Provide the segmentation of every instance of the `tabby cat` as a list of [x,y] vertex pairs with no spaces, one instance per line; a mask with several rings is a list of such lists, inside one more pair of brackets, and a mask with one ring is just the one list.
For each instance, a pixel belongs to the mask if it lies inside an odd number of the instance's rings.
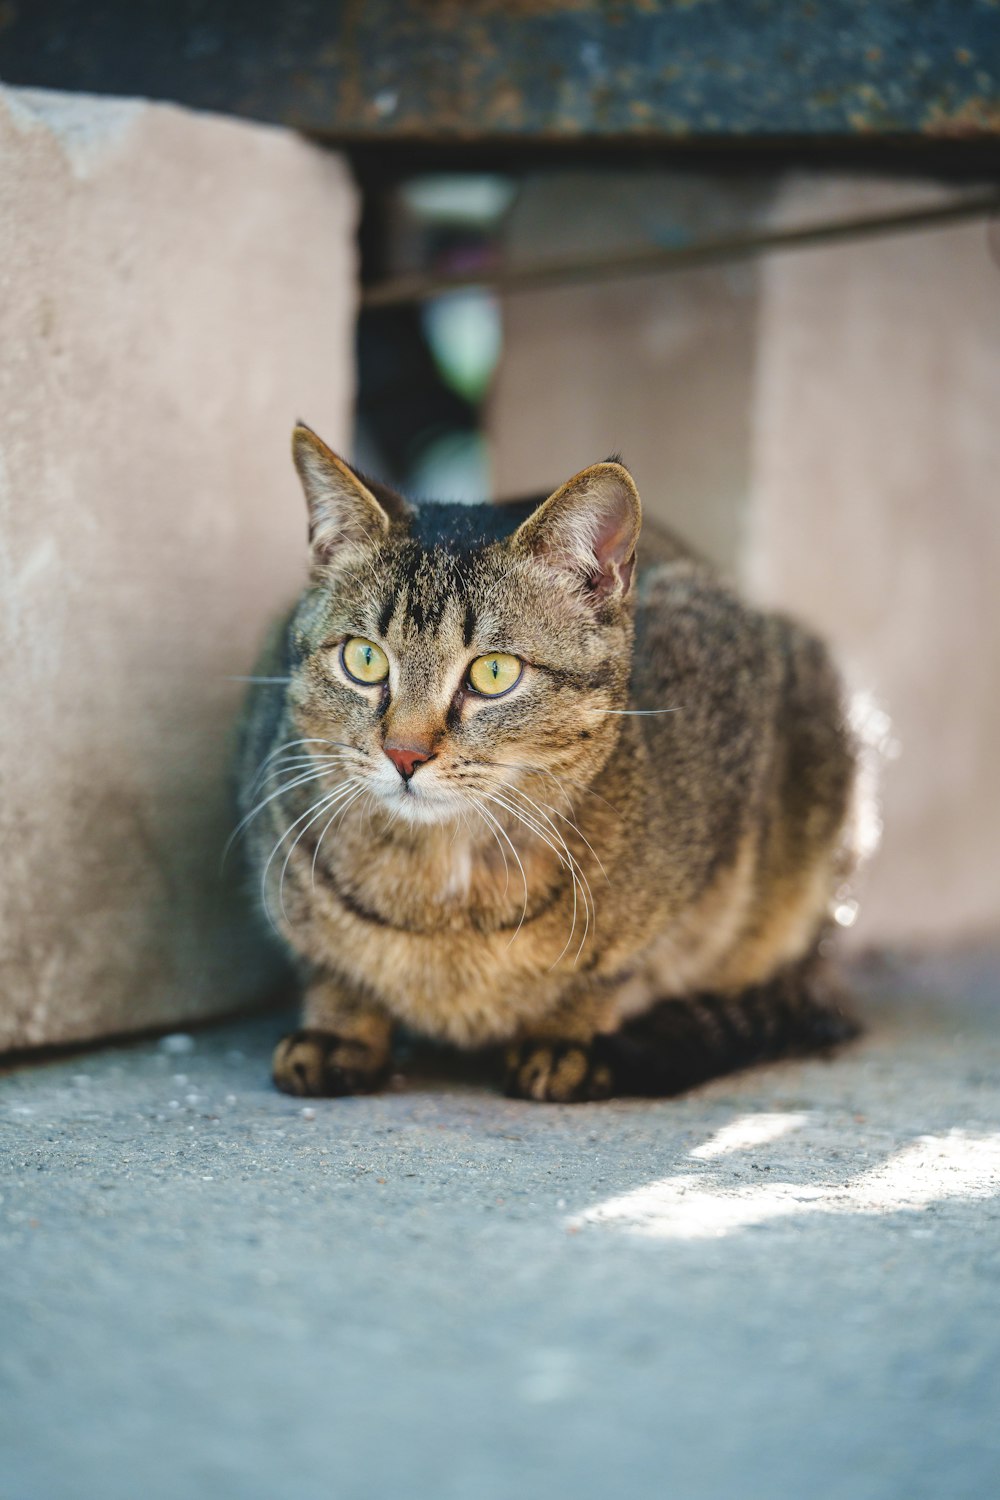
[[817,956],[832,900],[855,864],[858,749],[847,724],[842,684],[823,644],[791,620],[749,608],[676,538],[644,536],[644,568],[636,568],[641,501],[628,470],[615,459],[584,469],[545,500],[498,506],[413,503],[357,473],[301,424],[292,444],[310,515],[311,578],[292,614],[272,635],[251,690],[239,759],[242,811],[258,897],[303,969],[304,1025],[278,1044],[273,1065],[277,1087],[297,1095],[336,1095],[377,1089],[389,1072],[394,1026],[465,1047],[505,1043],[508,1094],[540,1101],[594,1100],[619,1092],[670,1093],[765,1056],[826,1045],[851,1032]]

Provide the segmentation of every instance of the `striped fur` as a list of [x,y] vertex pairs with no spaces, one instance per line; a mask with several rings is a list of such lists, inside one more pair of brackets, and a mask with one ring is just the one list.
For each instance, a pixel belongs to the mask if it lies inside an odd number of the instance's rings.
[[[292,1093],[345,1093],[376,1087],[386,1073],[395,1024],[468,1047],[501,1042],[508,1047],[508,1091],[533,1099],[588,1099],[624,1090],[670,1092],[780,1050],[830,1042],[843,1031],[835,1006],[820,998],[812,959],[831,905],[857,861],[852,841],[858,748],[847,725],[841,682],[823,645],[792,620],[752,610],[672,537],[646,538],[647,563],[634,573],[640,503],[628,470],[614,461],[586,469],[545,501],[509,507],[416,505],[359,476],[302,427],[293,441],[310,511],[313,574],[291,617],[273,632],[248,701],[240,759],[241,812],[258,896],[306,974],[303,1029],[278,1047],[274,1079]],[[522,681],[501,699],[482,699],[468,684],[469,661],[493,650],[524,660]],[[376,641],[391,662],[387,683],[352,684],[339,661],[339,643],[353,635]],[[407,782],[384,752],[385,743],[418,747],[427,755]]]

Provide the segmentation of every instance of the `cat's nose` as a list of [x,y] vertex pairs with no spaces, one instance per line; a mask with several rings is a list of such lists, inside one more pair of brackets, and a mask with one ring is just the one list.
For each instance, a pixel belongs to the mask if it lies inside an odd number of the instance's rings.
[[386,754],[396,767],[405,780],[409,780],[413,775],[417,766],[434,758],[430,748],[424,746],[395,744],[388,741],[383,747]]

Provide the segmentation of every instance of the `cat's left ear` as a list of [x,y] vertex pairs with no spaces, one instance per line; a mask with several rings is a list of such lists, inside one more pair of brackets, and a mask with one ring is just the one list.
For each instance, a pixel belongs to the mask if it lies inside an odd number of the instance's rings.
[[519,529],[514,538],[515,546],[529,551],[577,582],[584,593],[600,602],[616,597],[624,598],[630,589],[635,563],[635,550],[641,524],[641,501],[632,477],[621,463],[610,461],[593,465],[575,476],[550,496]]

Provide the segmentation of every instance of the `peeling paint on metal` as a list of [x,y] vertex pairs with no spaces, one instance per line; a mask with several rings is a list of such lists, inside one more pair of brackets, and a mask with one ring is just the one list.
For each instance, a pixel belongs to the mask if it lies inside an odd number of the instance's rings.
[[258,1],[190,0],[166,8],[152,0],[108,0],[97,9],[81,0],[51,0],[45,7],[4,6],[0,38],[0,75],[14,83],[175,99],[187,104],[278,121],[343,139],[625,138],[897,135],[996,135],[1000,129],[1000,9],[995,0],[718,0],[464,0],[340,0],[292,0],[281,8]]

